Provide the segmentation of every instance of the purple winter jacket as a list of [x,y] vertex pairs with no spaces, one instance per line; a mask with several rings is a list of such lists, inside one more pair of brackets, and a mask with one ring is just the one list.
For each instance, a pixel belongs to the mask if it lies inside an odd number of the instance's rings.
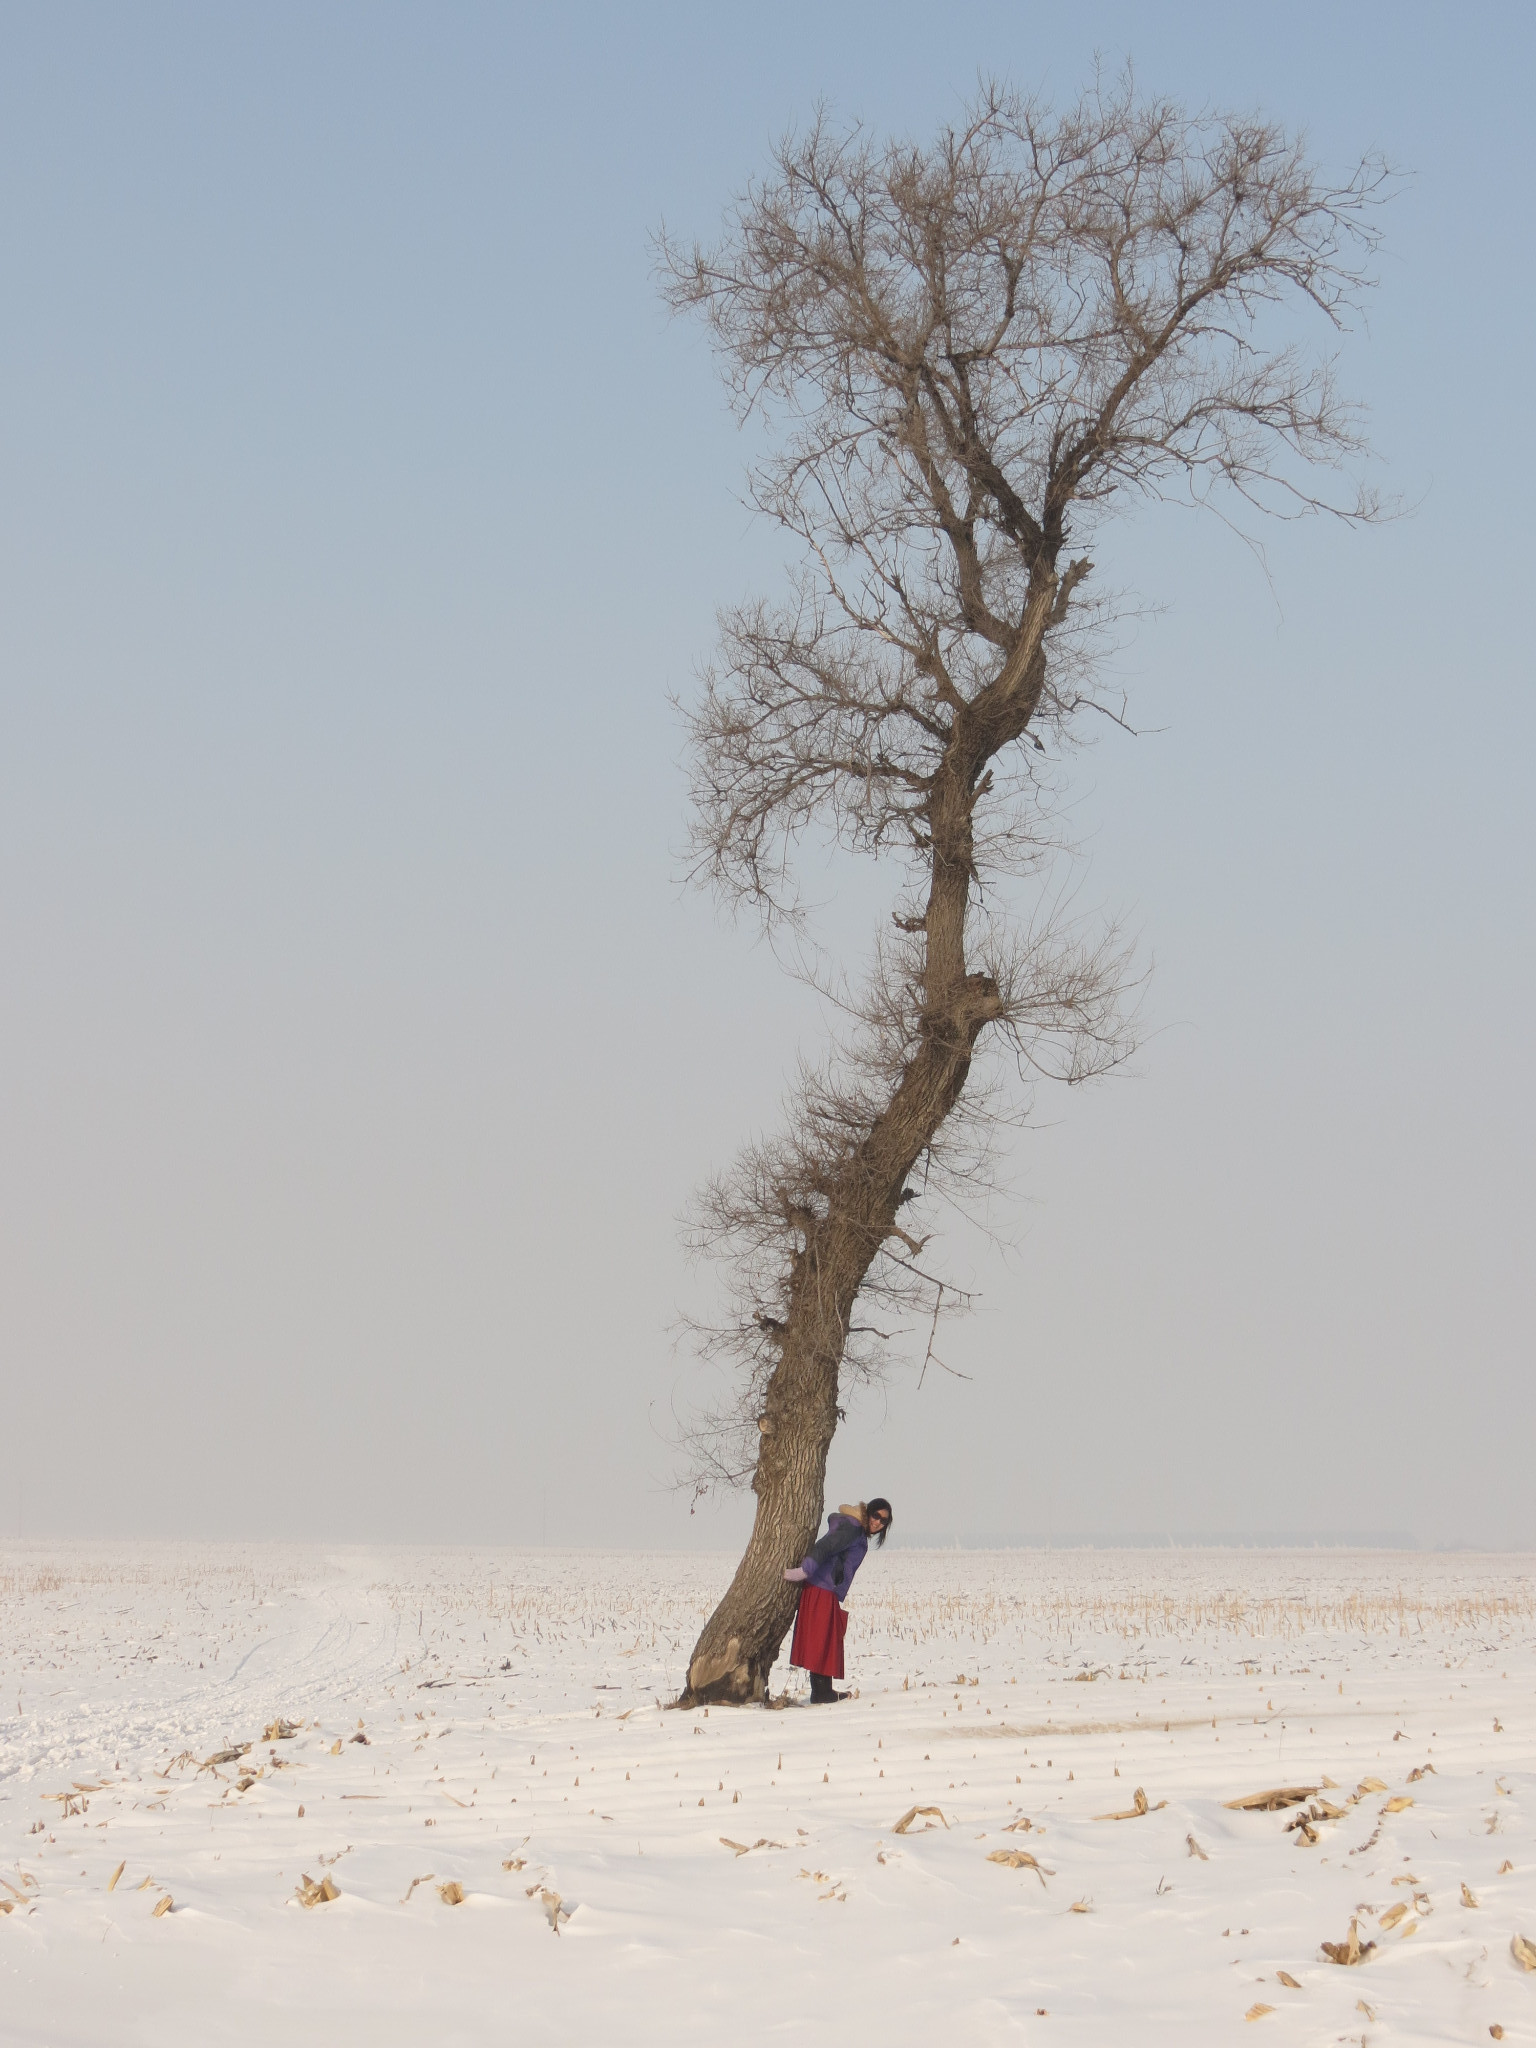
[[835,1512],[829,1515],[827,1532],[800,1562],[808,1583],[823,1588],[844,1603],[853,1578],[867,1554],[869,1538],[866,1529],[853,1517]]

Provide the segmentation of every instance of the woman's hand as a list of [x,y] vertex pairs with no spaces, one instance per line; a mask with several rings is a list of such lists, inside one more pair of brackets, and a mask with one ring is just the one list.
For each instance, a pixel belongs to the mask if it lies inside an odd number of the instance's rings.
[[805,1583],[808,1575],[802,1567],[798,1565],[784,1569],[782,1576],[786,1582],[797,1583]]

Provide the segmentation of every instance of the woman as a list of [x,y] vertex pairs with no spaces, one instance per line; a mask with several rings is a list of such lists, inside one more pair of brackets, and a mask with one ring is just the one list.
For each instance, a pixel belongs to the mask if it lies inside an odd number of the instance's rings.
[[880,1496],[865,1503],[845,1504],[828,1518],[828,1530],[799,1565],[785,1569],[784,1580],[801,1585],[790,1662],[811,1673],[811,1703],[833,1703],[849,1696],[834,1690],[833,1680],[844,1677],[843,1643],[847,1624],[843,1603],[854,1576],[865,1557],[871,1536],[882,1547],[893,1517],[890,1503]]

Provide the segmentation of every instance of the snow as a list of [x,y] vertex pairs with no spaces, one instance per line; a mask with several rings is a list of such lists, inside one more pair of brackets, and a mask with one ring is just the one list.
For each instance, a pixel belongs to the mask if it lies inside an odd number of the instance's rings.
[[[723,1556],[17,1543],[0,1549],[0,1898],[0,2043],[17,2044],[433,2044],[757,2041],[862,2035],[885,2042],[1202,2043],[1235,2039],[1257,2005],[1256,2040],[1404,2043],[1536,2038],[1536,1980],[1510,1952],[1515,1933],[1536,1940],[1536,1559],[1322,1552],[911,1552],[873,1553],[850,1600],[849,1702],[825,1709],[669,1711],[689,1646],[732,1566]],[[1308,1847],[1285,1811],[1237,1812],[1228,1799],[1328,1778],[1342,1819],[1319,1819]],[[1356,1968],[1328,1963],[1318,1944],[1345,1939],[1352,1917],[1375,1950]],[[303,1876],[338,1887],[336,1900],[305,1910],[294,1897]],[[941,1823],[895,1831],[910,1806],[939,1806]],[[245,1791],[239,1766],[201,1761],[247,1741]],[[987,1860],[1019,1847],[1049,1874]],[[279,1716],[300,1725],[289,1740],[262,1739]]]

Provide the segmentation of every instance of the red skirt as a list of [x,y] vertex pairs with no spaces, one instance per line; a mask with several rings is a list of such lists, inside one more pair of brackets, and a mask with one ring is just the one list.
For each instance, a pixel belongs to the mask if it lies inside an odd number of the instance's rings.
[[844,1677],[843,1644],[847,1626],[847,1614],[835,1597],[823,1588],[807,1584],[800,1589],[790,1663],[810,1672],[836,1679]]

